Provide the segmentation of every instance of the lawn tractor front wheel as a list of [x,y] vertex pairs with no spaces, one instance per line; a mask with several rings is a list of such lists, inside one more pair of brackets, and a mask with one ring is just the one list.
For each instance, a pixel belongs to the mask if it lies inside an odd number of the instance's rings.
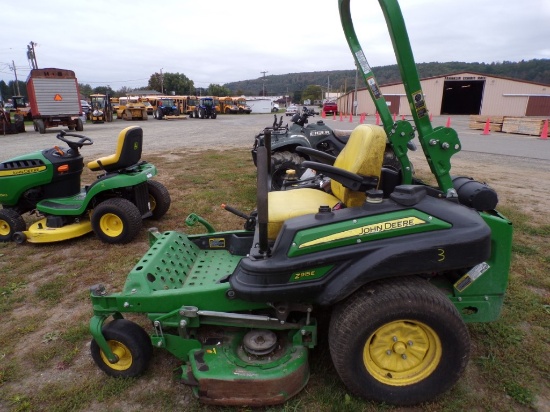
[[409,277],[373,283],[365,286],[338,306],[331,317],[329,340],[331,356],[340,378],[353,393],[366,399],[398,405],[412,405],[430,400],[449,389],[456,383],[467,364],[470,350],[470,343],[468,331],[458,311],[446,296],[426,280],[415,277]]
[[116,356],[118,360],[114,363],[110,363],[106,356],[100,348],[96,341],[92,339],[90,348],[92,357],[97,366],[110,376],[117,377],[135,377],[141,375],[147,368],[152,355],[152,347],[150,339],[147,333],[138,325],[125,319],[116,319],[106,325],[102,328],[102,332],[111,350]]
[[171,199],[168,191],[165,186],[161,183],[157,181],[152,180],[148,180],[147,182],[149,197],[149,201],[152,214],[152,219],[156,220],[161,218],[168,211],[171,204]]
[[131,201],[121,198],[111,198],[100,203],[94,210],[91,217],[92,228],[97,237],[102,241],[106,243],[113,244],[117,243],[122,244],[132,241],[142,228],[142,220],[141,215],[137,207]]
[[22,232],[26,229],[26,225],[21,215],[14,210],[10,209],[0,209],[0,242],[6,242],[11,241],[14,234],[18,232]]

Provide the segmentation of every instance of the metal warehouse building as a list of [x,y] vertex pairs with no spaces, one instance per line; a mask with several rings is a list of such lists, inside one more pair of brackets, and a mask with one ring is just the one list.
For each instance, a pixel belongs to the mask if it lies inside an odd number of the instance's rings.
[[[550,85],[547,85],[495,76],[491,76],[472,72],[461,72],[443,76],[428,78],[421,80],[421,85],[429,112],[433,115],[452,115],[523,116],[550,116]],[[396,83],[379,86],[393,115],[412,115],[405,93],[403,83]],[[358,105],[356,113],[375,114],[375,107],[366,88],[358,89],[357,96]],[[338,99],[339,109],[345,113],[351,113],[355,92],[351,91]]]

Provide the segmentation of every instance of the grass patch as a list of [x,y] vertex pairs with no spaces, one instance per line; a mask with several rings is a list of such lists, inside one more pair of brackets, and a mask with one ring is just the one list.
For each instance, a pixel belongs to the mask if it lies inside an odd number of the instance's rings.
[[[88,322],[93,313],[87,292],[92,284],[103,283],[111,290],[121,290],[128,272],[148,249],[146,229],[129,245],[105,245],[92,236],[57,244],[16,246],[11,244],[0,244],[0,309],[5,325],[0,331],[0,411],[110,411],[135,410],[246,411],[250,408],[225,408],[202,405],[195,400],[190,389],[171,379],[172,370],[179,365],[169,353],[155,349],[153,364],[145,376],[135,380],[111,379],[97,369],[90,358]],[[535,407],[536,399],[550,400],[548,349],[550,333],[550,255],[545,246],[550,235],[550,217],[540,216],[536,222],[517,205],[502,204],[498,209],[514,223],[512,271],[501,320],[488,324],[472,324],[468,326],[472,337],[472,357],[464,376],[452,390],[432,402],[414,408],[419,411],[501,410],[527,410]],[[202,226],[187,227],[184,219],[193,211],[206,219],[218,230],[240,229],[245,221],[220,208],[223,202],[247,213],[255,209],[255,170],[248,150],[225,151],[208,151],[147,156],[159,169],[157,179],[166,185],[172,198],[171,210],[159,222],[144,220],[145,228],[156,226],[162,231],[175,229],[193,233],[205,232]],[[350,394],[340,381],[332,365],[324,326],[319,337],[320,343],[310,354],[311,377],[306,389],[283,405],[259,409],[264,412],[279,411],[403,411],[408,409],[367,402]],[[139,318],[139,322],[149,327],[147,320]]]

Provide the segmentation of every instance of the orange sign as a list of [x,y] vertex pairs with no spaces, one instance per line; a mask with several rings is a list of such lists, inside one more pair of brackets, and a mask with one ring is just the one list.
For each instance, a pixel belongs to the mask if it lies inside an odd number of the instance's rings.
[[54,97],[54,101],[62,101],[63,99],[61,95],[60,94],[56,94]]

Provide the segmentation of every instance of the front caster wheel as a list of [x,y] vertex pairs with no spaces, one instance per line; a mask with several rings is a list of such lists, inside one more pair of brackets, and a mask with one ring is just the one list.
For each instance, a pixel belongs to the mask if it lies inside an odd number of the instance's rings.
[[149,197],[149,201],[152,214],[152,219],[156,220],[161,218],[168,211],[171,204],[171,199],[168,191],[164,185],[157,181],[152,180],[148,180],[147,182]]
[[11,241],[15,233],[21,232],[26,229],[26,225],[21,215],[12,209],[0,209],[0,242],[6,242]]
[[329,334],[330,351],[336,369],[343,382],[356,395],[372,400],[398,405],[411,405],[428,401],[449,389],[456,383],[467,364],[470,350],[469,333],[459,313],[450,300],[433,285],[423,279],[411,276],[368,284],[350,297],[336,308],[332,315]]
[[147,368],[152,355],[152,347],[150,339],[148,335],[141,327],[134,323],[125,319],[116,319],[106,325],[102,328],[102,332],[111,350],[119,360],[111,364],[105,355],[98,345],[95,340],[92,340],[90,348],[92,357],[97,366],[109,376],[126,378],[138,376],[145,372]]
[[142,228],[142,220],[141,215],[137,207],[131,201],[121,198],[111,198],[99,204],[94,210],[91,217],[91,222],[92,228],[97,237],[104,242],[112,244],[118,243],[123,244],[132,241]]

